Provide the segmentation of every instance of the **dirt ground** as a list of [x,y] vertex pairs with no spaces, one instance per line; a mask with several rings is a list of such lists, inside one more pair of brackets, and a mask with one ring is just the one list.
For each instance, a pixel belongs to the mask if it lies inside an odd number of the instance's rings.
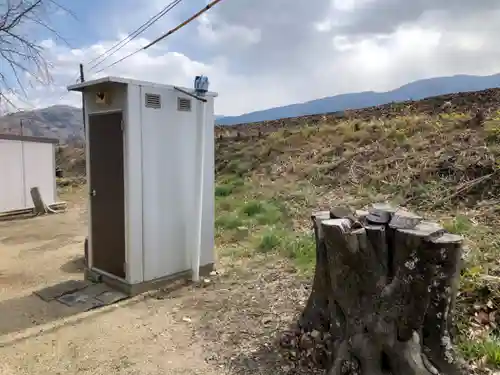
[[141,374],[262,374],[299,373],[280,357],[276,342],[277,334],[293,322],[308,293],[306,286],[309,282],[300,282],[290,267],[280,259],[262,258],[253,261],[220,257],[219,274],[203,287],[183,285],[167,290],[155,291],[121,303],[111,308],[84,313],[79,319],[70,308],[44,302],[31,292],[69,279],[81,279],[83,243],[86,227],[85,209],[81,196],[73,194],[64,198],[70,202],[67,213],[38,218],[0,222],[0,359],[0,374]]
[[31,293],[35,291],[70,279],[81,279],[83,267],[82,257],[86,226],[85,221],[85,207],[77,201],[83,201],[79,195],[71,194],[68,211],[62,214],[33,218],[22,218],[10,221],[0,221],[0,317],[0,334],[8,334],[37,325],[49,322],[73,314],[72,310],[58,303],[48,304]]

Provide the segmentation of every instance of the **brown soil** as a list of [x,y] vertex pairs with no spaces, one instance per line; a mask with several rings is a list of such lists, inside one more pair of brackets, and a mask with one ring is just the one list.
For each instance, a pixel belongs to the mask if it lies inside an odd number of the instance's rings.
[[290,371],[289,365],[281,361],[275,340],[276,334],[293,321],[307,296],[307,290],[286,263],[275,258],[265,258],[234,262],[228,258],[222,258],[218,274],[202,286],[181,285],[178,289],[155,291],[136,300],[125,301],[117,308],[104,311],[96,310],[79,320],[63,324],[63,320],[75,314],[69,308],[44,302],[32,295],[33,291],[69,279],[81,279],[81,260],[85,230],[85,209],[81,193],[70,196],[70,207],[67,213],[0,223],[0,253],[2,257],[0,272],[0,340],[1,374],[113,374],[276,374]]

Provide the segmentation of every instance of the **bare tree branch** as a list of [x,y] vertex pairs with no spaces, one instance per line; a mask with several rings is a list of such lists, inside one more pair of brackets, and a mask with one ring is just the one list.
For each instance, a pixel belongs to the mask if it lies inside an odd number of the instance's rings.
[[34,84],[47,85],[51,83],[50,64],[45,58],[43,46],[39,44],[40,40],[35,37],[41,29],[47,31],[57,39],[65,41],[50,24],[49,19],[53,7],[71,14],[69,10],[61,5],[55,0],[0,0],[0,104],[6,104],[14,109],[18,109],[14,102],[20,101],[27,103],[27,93],[25,87]]

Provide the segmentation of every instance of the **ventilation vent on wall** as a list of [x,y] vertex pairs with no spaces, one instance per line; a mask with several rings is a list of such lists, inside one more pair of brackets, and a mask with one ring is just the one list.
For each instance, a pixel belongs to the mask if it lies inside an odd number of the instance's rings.
[[145,106],[149,108],[153,108],[157,109],[161,108],[161,96],[158,94],[145,93]]
[[191,110],[191,101],[190,99],[178,97],[177,100],[178,107],[178,111],[185,111],[190,112]]

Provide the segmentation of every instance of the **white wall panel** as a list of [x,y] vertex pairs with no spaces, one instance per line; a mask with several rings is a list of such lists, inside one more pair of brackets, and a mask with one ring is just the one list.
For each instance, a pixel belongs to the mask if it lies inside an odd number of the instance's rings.
[[56,202],[57,196],[56,192],[54,143],[0,139],[0,212],[29,208],[33,207],[30,191],[31,187],[39,187],[42,197],[46,204],[52,204]]
[[54,145],[51,143],[24,142],[25,185],[25,197],[29,207],[33,207],[30,191],[31,187],[38,187],[40,191],[42,198],[47,205],[55,203],[56,197],[55,164],[54,166]]
[[0,139],[0,212],[1,212],[26,208],[23,178],[22,155],[22,145],[21,141],[7,140]]

